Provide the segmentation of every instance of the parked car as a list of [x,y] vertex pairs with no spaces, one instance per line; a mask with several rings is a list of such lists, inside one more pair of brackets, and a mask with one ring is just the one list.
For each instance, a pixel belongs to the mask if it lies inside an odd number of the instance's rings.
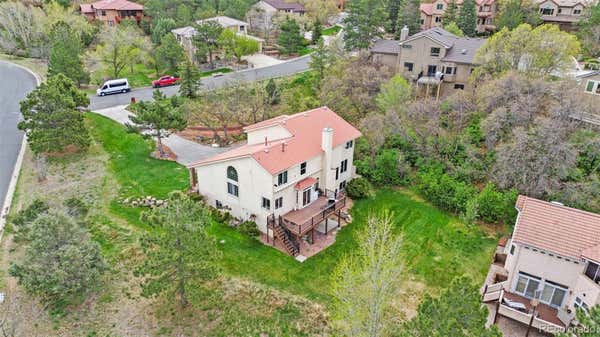
[[104,96],[108,94],[119,93],[125,93],[131,91],[127,78],[122,79],[108,80],[96,91],[98,96]]
[[166,86],[174,85],[181,79],[178,77],[167,75],[168,76],[163,76],[161,77],[157,80],[152,81],[152,86],[155,88]]

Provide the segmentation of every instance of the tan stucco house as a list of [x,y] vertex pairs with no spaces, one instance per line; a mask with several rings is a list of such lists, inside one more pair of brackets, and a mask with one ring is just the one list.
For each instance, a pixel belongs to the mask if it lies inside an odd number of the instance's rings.
[[383,39],[376,41],[370,50],[373,62],[384,64],[414,82],[418,88],[422,88],[433,95],[441,93],[464,89],[468,84],[469,77],[476,65],[474,61],[476,52],[484,43],[485,39],[459,37],[439,27],[432,28],[407,37],[408,33],[405,26],[399,40],[389,40]]
[[584,11],[589,4],[584,0],[537,0],[542,21],[545,23],[554,24],[558,25],[561,29],[569,31],[576,29],[575,24],[583,18]]
[[[423,3],[420,5],[421,25],[421,30],[426,30],[435,27],[441,27],[446,23],[443,22],[443,16],[451,0],[437,0],[432,3]],[[477,10],[477,32],[481,33],[493,31],[495,30],[494,20],[497,10],[497,5],[495,0],[476,0]],[[455,3],[458,9],[462,6],[463,0],[456,0]]]
[[499,315],[527,324],[531,323],[533,328],[552,333],[563,331],[569,326],[578,324],[575,318],[576,309],[587,310],[593,306],[600,304],[600,215],[565,206],[557,202],[548,202],[520,195],[517,200],[516,207],[518,214],[511,238],[501,243],[497,249],[482,294],[483,301],[495,305],[492,314],[494,323]]
[[[355,168],[353,164],[354,142],[362,134],[326,106],[292,115],[283,115],[246,127],[247,141],[245,145],[201,161],[188,165],[193,189],[203,196],[208,205],[228,211],[236,218],[255,221],[267,240],[277,240],[283,244],[288,254],[295,256],[304,254],[298,243],[303,240],[309,242],[319,235],[327,235],[339,225],[340,210],[345,206],[346,198],[341,192],[355,175]],[[328,220],[329,215],[338,214],[337,224]]]
[[125,0],[103,0],[88,4],[81,4],[79,8],[80,12],[88,18],[88,19],[101,21],[109,25],[117,24],[122,20],[127,18],[136,20],[139,23],[143,16],[144,5]]
[[294,15],[301,16],[305,14],[305,8],[302,4],[298,2],[279,0],[261,0],[251,6],[251,7],[246,16],[246,18],[250,23],[253,30],[268,34],[268,32],[274,29],[274,24],[273,20],[276,15],[283,15],[292,16]]

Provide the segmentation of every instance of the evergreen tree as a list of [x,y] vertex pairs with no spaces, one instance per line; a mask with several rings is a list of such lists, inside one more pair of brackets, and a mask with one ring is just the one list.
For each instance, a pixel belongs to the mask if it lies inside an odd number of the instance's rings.
[[[409,34],[415,34],[421,30],[420,15],[420,0],[406,0],[402,7],[398,20],[397,28],[398,27],[400,28],[406,26],[409,30]],[[397,31],[397,36],[399,36],[400,30],[399,28]]]
[[164,157],[164,152],[162,144],[162,130],[183,130],[187,125],[187,121],[183,113],[180,108],[176,95],[168,99],[160,90],[156,89],[153,93],[153,101],[150,102],[142,101],[131,107],[136,116],[131,116],[132,122],[144,128],[155,130],[155,135],[157,139],[157,147],[160,157]]
[[267,83],[265,87],[268,97],[268,102],[270,105],[274,105],[279,103],[281,98],[281,92],[276,83],[274,79],[270,79]]
[[436,298],[427,295],[419,306],[416,317],[404,324],[399,334],[400,337],[424,336],[439,337],[451,336],[456,337],[502,337],[501,333],[494,325],[489,329],[485,327],[488,314],[487,308],[481,304],[478,288],[471,280],[465,277],[459,277],[452,282],[449,288],[442,292],[440,296]]
[[182,97],[195,98],[201,85],[200,79],[201,75],[196,66],[186,57],[186,61],[182,64],[181,79],[180,85],[179,92]]
[[456,22],[461,31],[467,36],[472,37],[476,35],[477,21],[477,5],[475,0],[464,0],[461,8],[458,15],[457,22]]
[[500,30],[505,27],[511,30],[524,23],[527,23],[533,26],[537,26],[541,21],[538,5],[534,2],[530,0],[503,0],[498,2],[498,16],[496,20],[496,26],[498,30]]
[[303,38],[301,34],[299,25],[296,21],[288,17],[280,26],[280,34],[278,38],[278,43],[280,52],[287,55],[298,52],[302,48]]
[[388,32],[393,33],[398,33],[397,31],[403,27],[397,27],[399,12],[403,6],[404,0],[388,0],[386,6],[387,15],[388,19]]
[[102,257],[99,246],[91,240],[89,233],[72,219],[65,216],[50,213],[39,215],[32,223],[27,235],[27,245],[24,258],[21,262],[11,264],[9,271],[28,292],[41,297],[42,301],[56,307],[63,307],[80,296],[93,290],[99,286],[102,274],[106,269],[106,265]]
[[442,21],[444,25],[448,24],[452,22],[457,22],[458,18],[458,8],[456,4],[455,0],[450,0],[442,16]]
[[314,23],[312,34],[312,39],[311,39],[313,44],[317,44],[321,40],[322,32],[322,23],[321,25],[320,21],[316,20]]
[[207,228],[211,223],[210,211],[180,191],[171,194],[165,206],[156,208],[141,215],[142,221],[157,229],[149,232],[141,239],[141,246],[146,256],[144,263],[136,270],[136,274],[145,276],[142,286],[142,295],[148,297],[166,293],[178,296],[181,306],[185,307],[189,302],[190,298],[194,299],[195,292],[201,289],[206,281],[216,278],[220,272],[218,264],[219,254],[214,237],[207,233]]
[[311,69],[315,72],[316,76],[316,85],[317,89],[320,88],[321,82],[324,79],[325,71],[331,62],[331,55],[328,49],[325,47],[323,39],[320,39],[317,47],[312,54],[311,60],[309,65]]
[[196,53],[198,58],[204,60],[207,56],[211,69],[214,69],[214,62],[213,55],[215,50],[219,47],[218,40],[224,28],[219,24],[213,21],[209,21],[195,26],[196,32],[193,42],[196,49]]
[[80,149],[86,149],[90,144],[90,137],[81,112],[76,107],[84,107],[89,105],[89,99],[85,93],[78,90],[72,80],[60,73],[51,77],[27,95],[26,99],[21,102],[21,112],[24,120],[18,124],[19,130],[25,130],[31,150],[36,154],[41,154],[47,152],[61,152],[69,145],[73,145]]
[[156,48],[155,56],[156,60],[155,60],[159,67],[157,67],[163,71],[163,73],[172,75],[177,73],[178,67],[186,58],[183,48],[179,43],[173,34],[168,33],[163,36],[161,40],[161,44]]
[[175,20],[171,18],[158,18],[154,23],[152,27],[151,34],[151,38],[153,43],[157,45],[161,43],[161,39],[167,34],[171,34],[171,30],[178,27]]
[[84,69],[81,56],[83,52],[82,44],[78,34],[64,21],[59,21],[53,25],[50,34],[50,42],[51,48],[48,63],[48,76],[52,76],[61,73],[77,84],[78,86],[89,81],[89,76]]
[[361,49],[365,49],[369,48],[373,40],[382,36],[382,29],[386,24],[380,19],[386,17],[384,5],[381,0],[350,0],[347,4],[347,16],[343,21],[346,26],[344,36],[345,48],[348,50]]
[[585,18],[579,22],[579,30],[577,34],[582,43],[583,50],[591,57],[596,57],[600,56],[600,3],[596,3],[596,4],[586,9]]

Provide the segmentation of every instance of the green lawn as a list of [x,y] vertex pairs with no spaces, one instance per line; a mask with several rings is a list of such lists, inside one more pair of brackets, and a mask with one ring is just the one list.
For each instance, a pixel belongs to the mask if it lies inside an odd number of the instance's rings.
[[[340,232],[334,245],[303,263],[299,263],[290,257],[253,239],[241,235],[230,227],[216,223],[209,230],[219,241],[224,240],[221,245],[223,253],[223,266],[229,274],[253,280],[325,303],[329,303],[330,275],[340,257],[356,248],[354,234],[364,223],[370,212],[386,209],[394,213],[398,231],[404,235],[404,253],[408,272],[428,286],[434,288],[444,287],[456,275],[467,274],[478,280],[482,280],[489,266],[489,261],[497,239],[488,237],[477,227],[467,227],[456,218],[412,196],[410,192],[392,189],[381,189],[370,199],[357,201],[352,210],[354,222]],[[121,186],[121,196],[151,195],[163,198],[169,191],[186,189],[188,182],[187,171],[176,163],[156,160],[149,157],[152,146],[151,141],[146,141],[139,135],[126,133],[124,128],[115,122],[95,114],[88,114],[88,120],[92,125],[93,137],[101,143],[110,155],[109,166]],[[138,220],[140,210],[113,203],[110,208],[112,212],[134,225],[145,227]]]
[[322,34],[323,36],[336,35],[342,28],[339,26],[336,25],[322,30]]
[[[136,64],[131,68],[127,67],[123,69],[120,73],[119,77],[123,78],[127,78],[131,87],[142,87],[151,86],[151,82],[159,77],[155,70],[147,67],[143,64]],[[112,79],[113,77],[111,74],[107,73],[103,68],[90,74],[91,78],[91,82],[90,84],[98,86],[102,84],[106,79]],[[170,75],[168,74],[159,74],[162,75]]]

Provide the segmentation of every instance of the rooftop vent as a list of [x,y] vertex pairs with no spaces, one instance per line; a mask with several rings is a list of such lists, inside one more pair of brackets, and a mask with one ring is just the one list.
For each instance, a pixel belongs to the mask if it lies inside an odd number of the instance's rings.
[[556,201],[551,201],[551,203],[556,205],[563,206],[564,206],[564,204],[560,202]]
[[461,51],[461,55],[462,53],[463,55],[467,53],[467,49],[462,49]]

